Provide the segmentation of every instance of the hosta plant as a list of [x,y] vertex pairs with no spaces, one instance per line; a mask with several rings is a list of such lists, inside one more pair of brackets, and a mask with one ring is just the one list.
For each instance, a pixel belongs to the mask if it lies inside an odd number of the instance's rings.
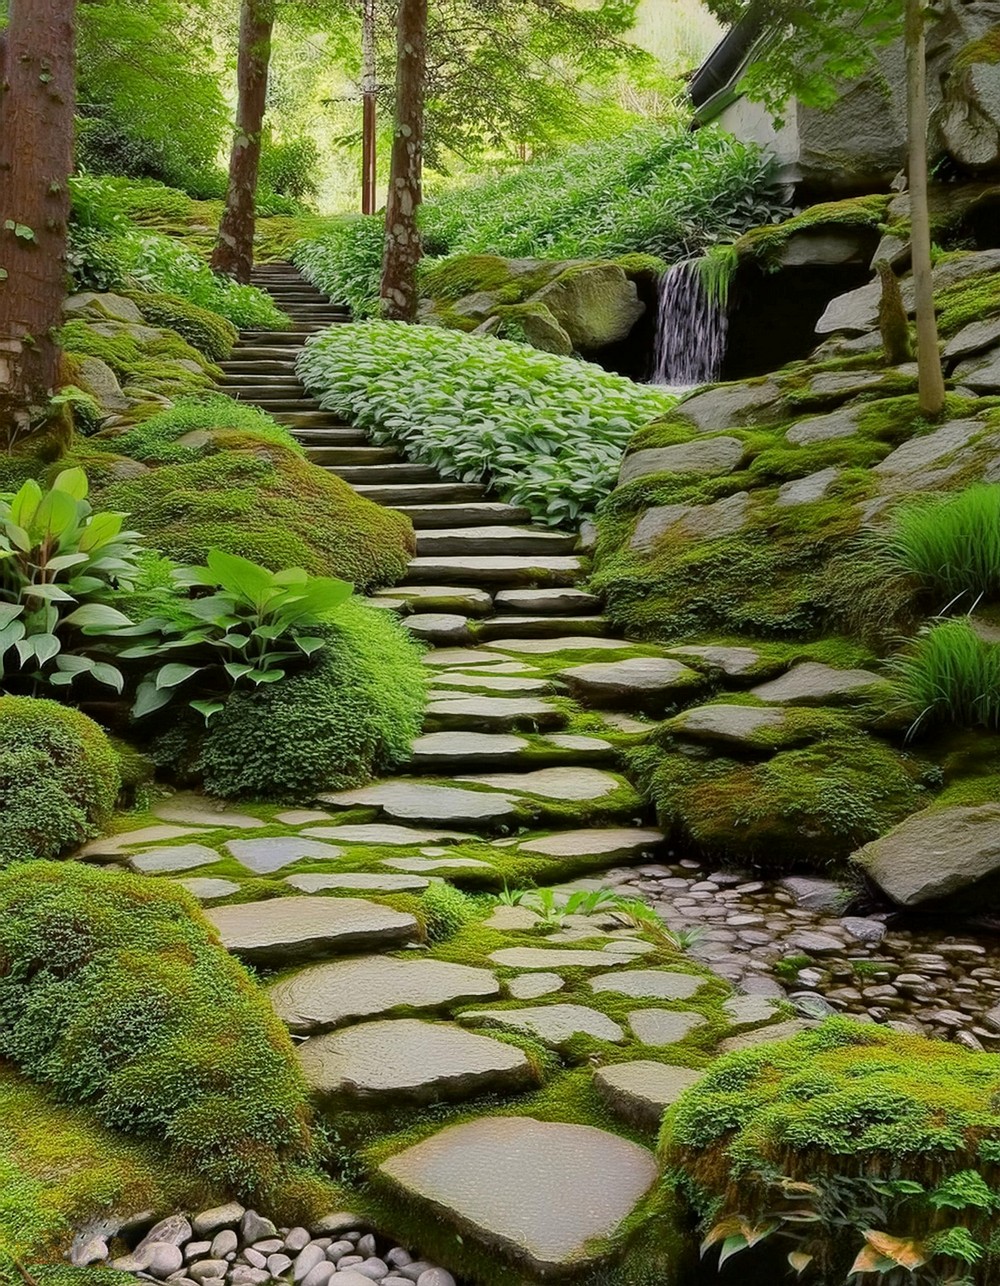
[[82,675],[121,693],[124,677],[112,660],[122,629],[131,626],[129,618],[105,601],[114,588],[130,588],[140,550],[138,534],[124,528],[125,514],[93,511],[89,503],[87,478],[79,468],[62,471],[47,491],[31,478],[15,494],[0,495],[0,679],[4,690],[33,693],[40,684],[67,689]]
[[301,567],[273,572],[244,558],[214,548],[207,556],[207,566],[177,569],[177,588],[192,591],[188,597],[161,591],[162,612],[138,624],[130,633],[145,640],[128,648],[121,656],[132,660],[170,656],[140,683],[132,713],[138,719],[167,705],[180,689],[188,696],[189,704],[208,720],[224,708],[225,699],[234,688],[250,688],[278,682],[324,646],[324,638],[316,631],[335,609],[352,595],[353,586],[335,578],[310,577]]

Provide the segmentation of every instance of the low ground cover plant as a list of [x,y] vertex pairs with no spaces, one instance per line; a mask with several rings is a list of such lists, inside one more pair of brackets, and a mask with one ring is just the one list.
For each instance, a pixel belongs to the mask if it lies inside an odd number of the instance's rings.
[[662,390],[639,385],[584,362],[535,351],[512,342],[481,338],[430,328],[375,322],[334,328],[309,341],[299,361],[299,373],[323,406],[349,417],[377,441],[398,444],[410,459],[433,465],[445,476],[474,482],[490,478],[502,496],[551,525],[571,524],[592,511],[615,483],[624,449],[635,430],[671,407],[676,399]]
[[909,735],[914,737],[944,723],[967,728],[1000,729],[1000,644],[983,637],[968,618],[937,621],[924,628],[910,645],[891,659],[890,665],[902,703],[914,716]]

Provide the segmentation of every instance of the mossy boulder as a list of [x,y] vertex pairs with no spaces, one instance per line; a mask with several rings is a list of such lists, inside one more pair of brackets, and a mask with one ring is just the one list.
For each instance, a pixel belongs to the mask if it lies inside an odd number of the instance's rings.
[[567,332],[578,350],[584,353],[594,353],[625,340],[645,311],[645,306],[640,302],[636,288],[619,265],[611,263],[600,264],[594,263],[570,267],[534,296],[534,302],[543,304]]
[[573,340],[544,303],[531,303],[497,306],[487,320],[473,333],[480,334],[493,334],[498,338],[522,342],[542,351],[567,356],[572,354],[574,347]]
[[238,330],[230,321],[181,297],[167,293],[137,292],[131,297],[141,310],[145,320],[155,326],[169,328],[199,351],[205,357],[212,361],[222,361],[230,355],[238,337]]

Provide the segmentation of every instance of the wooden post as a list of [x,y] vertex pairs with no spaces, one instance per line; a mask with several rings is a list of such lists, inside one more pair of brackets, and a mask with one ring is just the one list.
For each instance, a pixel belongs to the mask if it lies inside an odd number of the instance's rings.
[[362,188],[362,212],[367,215],[373,215],[376,209],[377,171],[377,127],[376,110],[377,78],[375,28],[376,18],[376,0],[363,0],[362,58],[363,132]]

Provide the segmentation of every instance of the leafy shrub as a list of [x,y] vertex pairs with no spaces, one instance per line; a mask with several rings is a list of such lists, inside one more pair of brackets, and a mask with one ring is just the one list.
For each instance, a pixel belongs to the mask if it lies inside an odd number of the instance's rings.
[[282,1167],[306,1145],[306,1094],[286,1032],[244,969],[220,945],[191,897],[175,885],[69,863],[31,862],[0,875],[0,955],[6,963],[0,981],[0,1053],[68,1102],[89,1102],[99,1120],[125,1133],[166,1140],[181,1164],[246,1196],[275,1180]]
[[13,860],[55,857],[97,835],[110,818],[121,784],[117,757],[101,727],[80,712],[49,700],[4,696],[0,698],[0,867]]
[[966,618],[940,621],[921,631],[909,648],[892,659],[891,668],[902,703],[916,714],[910,735],[942,724],[952,724],[964,727],[1000,728],[1000,645],[985,640]]
[[319,150],[315,140],[306,136],[277,141],[269,135],[263,139],[260,162],[260,184],[264,192],[292,198],[298,202],[316,194],[318,185]]
[[238,329],[219,314],[200,307],[179,296],[149,292],[135,292],[132,297],[149,324],[171,328],[212,361],[222,361],[230,355],[238,337]]
[[[271,443],[302,456],[305,452],[288,430],[255,405],[238,402],[226,395],[200,394],[179,400],[170,408],[153,414],[123,434],[117,434],[107,442],[118,453],[140,462],[157,465],[189,462],[219,451],[219,435],[237,433],[246,438],[256,438],[265,443]],[[194,435],[191,441],[183,442],[190,435]]]
[[[969,1053],[953,1045],[835,1018],[814,1032],[721,1058],[667,1115],[661,1134],[661,1149],[671,1181],[689,1197],[703,1221],[706,1248],[722,1245],[722,1260],[756,1246],[755,1254],[787,1255],[793,1269],[811,1279],[835,1284],[856,1273],[897,1274],[888,1281],[987,1283],[995,1279],[997,1247],[991,1235],[1000,1205],[1000,1066],[992,1055]],[[776,1281],[782,1268],[779,1260],[765,1267],[765,1278]]]
[[137,478],[106,486],[100,498],[107,505],[142,514],[143,529],[149,544],[180,563],[204,563],[212,547],[235,553],[276,571],[289,566],[302,567],[312,575],[333,575],[352,582],[362,590],[399,580],[413,551],[413,532],[406,517],[365,500],[343,481],[304,460],[298,450],[257,440],[249,435],[219,433],[217,454],[193,461],[164,466]]
[[462,927],[478,917],[479,912],[476,900],[445,880],[433,880],[421,897],[421,907],[424,917],[428,939],[432,942],[443,942],[455,935]]
[[930,497],[898,507],[880,538],[887,560],[899,573],[913,577],[926,592],[936,597],[938,611],[960,600],[967,609],[981,598],[1000,599],[1000,485],[977,485],[955,494]]
[[335,622],[318,631],[327,641],[310,668],[275,685],[233,695],[222,712],[209,723],[196,763],[207,790],[224,798],[253,797],[307,800],[321,791],[352,786],[409,759],[411,742],[420,729],[426,698],[426,672],[417,647],[390,615],[352,599],[339,609]]
[[384,218],[377,216],[356,216],[336,221],[321,238],[304,241],[294,249],[292,256],[294,262],[307,278],[334,302],[350,307],[355,318],[362,319],[377,316],[385,232]]
[[409,458],[432,465],[445,476],[473,481],[491,478],[504,498],[525,506],[550,524],[571,523],[590,511],[614,485],[625,446],[636,429],[674,405],[675,399],[665,392],[612,375],[591,364],[528,349],[515,343],[393,323],[339,326],[311,339],[299,359],[300,376],[325,407],[349,417],[379,442],[397,443]]

